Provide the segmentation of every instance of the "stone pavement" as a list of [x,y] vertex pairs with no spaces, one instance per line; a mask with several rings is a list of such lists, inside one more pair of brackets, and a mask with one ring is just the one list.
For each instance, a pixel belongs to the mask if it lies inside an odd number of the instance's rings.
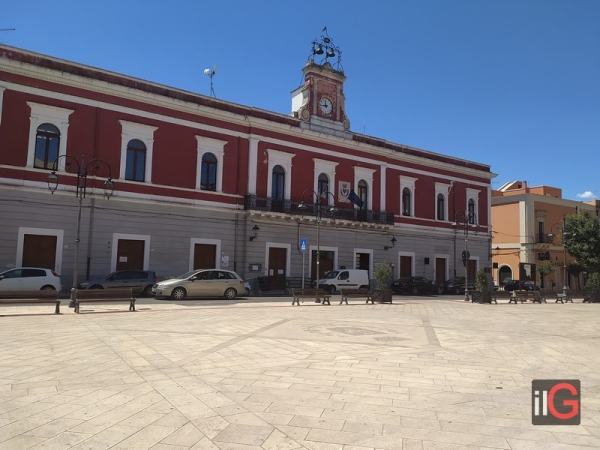
[[[0,309],[0,449],[63,449],[244,450],[489,449],[600,449],[600,308],[594,304],[557,304],[479,305],[457,300],[395,296],[393,305],[366,305],[358,300],[346,305],[323,306],[309,302],[292,308],[290,298],[278,300],[258,298],[234,301],[140,302],[137,313],[126,312],[127,305],[86,305],[84,314],[76,315],[63,302],[62,315],[51,314],[51,306],[7,306]],[[532,426],[531,421],[531,380],[561,378],[582,380],[582,418],[580,426]]]

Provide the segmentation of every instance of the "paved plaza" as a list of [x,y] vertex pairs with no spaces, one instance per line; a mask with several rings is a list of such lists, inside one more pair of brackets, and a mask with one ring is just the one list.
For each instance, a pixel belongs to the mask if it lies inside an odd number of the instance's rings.
[[[78,316],[63,302],[61,315],[52,314],[52,305],[0,307],[0,449],[244,450],[491,449],[599,449],[600,441],[600,304],[516,304],[482,305],[465,302],[456,297],[430,298],[394,297],[394,304],[367,305],[358,299],[340,307],[334,295],[331,307],[306,301],[299,307],[291,307],[291,298],[251,298],[247,300],[170,302],[153,300],[140,301],[137,312],[127,312],[127,304],[85,305]],[[581,379],[582,418],[579,426],[532,426],[532,379]]]

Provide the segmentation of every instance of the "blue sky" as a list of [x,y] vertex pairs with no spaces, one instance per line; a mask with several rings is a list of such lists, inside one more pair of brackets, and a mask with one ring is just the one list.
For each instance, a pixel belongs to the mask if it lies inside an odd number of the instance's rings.
[[203,94],[210,95],[210,81],[203,70],[218,65],[213,81],[217,98],[284,114],[291,113],[291,91],[299,86],[313,40],[321,37],[323,26],[342,52],[342,63],[347,80],[345,85],[346,109],[353,131],[443,154],[488,164],[497,176],[492,183],[494,189],[511,180],[526,180],[530,186],[544,184],[561,188],[565,199],[584,200],[600,196],[600,0],[343,0],[294,2],[285,0],[175,0],[167,1],[139,0],[18,0],[0,0],[0,27],[17,29],[0,32],[1,43]]

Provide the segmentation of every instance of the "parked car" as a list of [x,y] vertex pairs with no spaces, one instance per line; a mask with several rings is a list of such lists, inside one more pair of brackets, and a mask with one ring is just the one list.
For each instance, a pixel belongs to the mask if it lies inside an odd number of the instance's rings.
[[151,296],[151,287],[159,281],[154,271],[128,270],[114,272],[104,277],[86,281],[77,286],[78,289],[100,289],[123,288],[131,288],[133,295]]
[[511,280],[505,280],[504,289],[506,291],[522,290],[531,291],[539,291],[540,287],[536,285],[531,281],[525,281],[515,280],[509,279]]
[[423,277],[415,276],[413,277],[403,277],[393,282],[391,286],[392,291],[396,294],[410,293],[416,295],[428,293],[437,294],[444,294],[444,286]]
[[158,283],[153,286],[151,292],[157,298],[169,298],[179,300],[189,297],[224,297],[227,299],[233,299],[240,293],[245,293],[244,280],[236,273],[232,271],[216,269],[204,269],[202,270],[196,270],[185,273],[173,279],[166,280]]
[[[445,281],[442,285],[444,288],[444,292],[450,294],[465,294],[465,276],[455,277]],[[475,279],[469,279],[468,281],[469,291],[473,291],[475,286]]]
[[320,288],[331,294],[344,288],[351,288],[355,289],[360,288],[369,288],[369,276],[367,270],[359,269],[346,269],[342,270],[333,270],[326,272],[323,278],[313,281],[313,288]]
[[40,290],[51,290],[62,291],[62,284],[59,275],[53,270],[44,268],[28,267],[22,267],[20,268],[15,268],[0,272],[0,290],[5,291]]

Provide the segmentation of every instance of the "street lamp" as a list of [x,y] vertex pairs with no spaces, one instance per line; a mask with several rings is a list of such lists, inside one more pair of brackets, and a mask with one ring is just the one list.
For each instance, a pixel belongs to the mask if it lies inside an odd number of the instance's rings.
[[457,228],[461,223],[464,227],[465,245],[465,249],[462,254],[463,265],[465,266],[465,301],[469,301],[468,268],[468,263],[470,255],[468,251],[468,245],[469,225],[474,227],[478,227],[476,214],[474,212],[460,211],[455,212],[455,220],[452,225]]
[[[305,189],[303,193],[301,202],[298,206],[298,209],[303,210],[308,209],[308,206],[305,202],[305,198],[308,193],[311,197],[311,202],[314,197],[313,210],[316,214],[317,230],[317,247],[316,268],[317,280],[320,279],[320,224],[322,216],[322,206],[328,206],[327,212],[334,212],[338,210],[333,203],[329,206],[329,197],[330,195],[335,203],[335,196],[327,190],[319,193],[311,189]],[[325,200],[325,205],[323,205],[323,200]]]
[[52,194],[57,190],[58,186],[59,178],[56,172],[58,168],[58,163],[61,158],[65,159],[64,166],[65,170],[70,166],[72,161],[76,168],[76,196],[78,199],[78,211],[73,274],[73,287],[72,285],[69,307],[75,308],[75,291],[77,287],[77,276],[81,218],[82,208],[82,200],[86,194],[88,170],[94,173],[99,169],[98,163],[105,165],[108,170],[108,177],[104,184],[104,193],[107,198],[110,198],[114,191],[115,187],[115,183],[112,178],[110,165],[106,161],[96,158],[92,159],[86,165],[83,154],[81,160],[81,165],[72,155],[67,154],[58,156],[53,164],[52,172],[48,175],[47,179],[48,187]]

